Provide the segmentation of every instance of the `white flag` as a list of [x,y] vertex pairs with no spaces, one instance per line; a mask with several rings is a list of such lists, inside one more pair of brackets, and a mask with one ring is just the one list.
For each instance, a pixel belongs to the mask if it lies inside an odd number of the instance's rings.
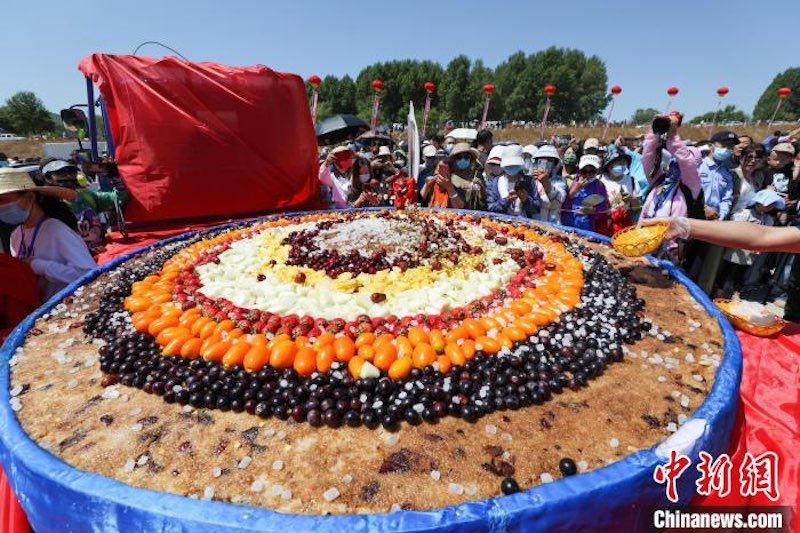
[[409,109],[407,133],[408,137],[408,157],[409,173],[416,183],[417,182],[420,164],[420,146],[417,126],[414,109],[413,100],[409,104]]

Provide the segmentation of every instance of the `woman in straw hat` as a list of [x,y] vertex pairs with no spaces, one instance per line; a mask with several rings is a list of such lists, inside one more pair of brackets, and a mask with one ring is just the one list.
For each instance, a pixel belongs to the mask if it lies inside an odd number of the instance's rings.
[[10,225],[17,225],[10,238],[11,255],[28,263],[36,275],[42,298],[46,300],[96,266],[94,261],[81,237],[62,221],[57,218],[59,212],[51,208],[45,198],[50,197],[71,201],[75,196],[75,191],[65,188],[53,186],[37,186],[26,172],[14,169],[0,169],[0,220]]

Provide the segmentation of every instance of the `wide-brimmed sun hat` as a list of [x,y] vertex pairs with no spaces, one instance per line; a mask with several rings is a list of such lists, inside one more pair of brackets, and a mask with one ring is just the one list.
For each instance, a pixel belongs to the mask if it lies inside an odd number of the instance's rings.
[[68,188],[53,186],[38,186],[33,180],[27,172],[18,169],[8,168],[0,168],[0,195],[9,193],[33,191],[37,193],[54,196],[64,200],[71,201],[77,196],[76,191]]

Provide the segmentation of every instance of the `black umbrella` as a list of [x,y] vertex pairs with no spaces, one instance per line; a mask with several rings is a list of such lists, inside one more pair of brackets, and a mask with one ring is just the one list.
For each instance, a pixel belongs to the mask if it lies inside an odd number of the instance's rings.
[[356,141],[366,146],[370,145],[374,142],[380,145],[385,145],[391,147],[393,147],[395,143],[391,136],[379,129],[372,129],[358,136]]
[[365,131],[369,130],[369,126],[362,120],[355,116],[343,114],[331,116],[316,124],[315,131],[319,145],[329,145],[339,143],[353,138]]

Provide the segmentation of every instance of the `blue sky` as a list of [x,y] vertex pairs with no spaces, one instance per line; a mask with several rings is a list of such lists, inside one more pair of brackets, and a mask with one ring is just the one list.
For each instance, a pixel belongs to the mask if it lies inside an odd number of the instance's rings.
[[[85,100],[83,81],[76,67],[81,58],[93,52],[128,54],[143,41],[156,40],[171,46],[191,60],[238,65],[260,64],[302,75],[353,75],[370,63],[402,58],[431,59],[444,65],[456,55],[465,54],[493,67],[517,50],[532,52],[553,45],[580,49],[605,60],[610,84],[622,86],[613,116],[626,119],[639,107],[663,108],[667,102],[666,88],[673,84],[681,89],[672,106],[691,116],[715,109],[717,102],[716,89],[723,84],[731,89],[723,103],[733,104],[750,114],[761,93],[777,73],[800,64],[797,41],[800,0],[746,1],[632,1],[604,2],[577,0],[552,2],[487,0],[391,1],[311,0],[276,1],[236,0],[147,0],[98,2],[83,0],[11,0],[4,10],[0,49],[0,103],[20,89],[34,91],[51,111]],[[170,52],[148,44],[138,54],[159,57]]]

